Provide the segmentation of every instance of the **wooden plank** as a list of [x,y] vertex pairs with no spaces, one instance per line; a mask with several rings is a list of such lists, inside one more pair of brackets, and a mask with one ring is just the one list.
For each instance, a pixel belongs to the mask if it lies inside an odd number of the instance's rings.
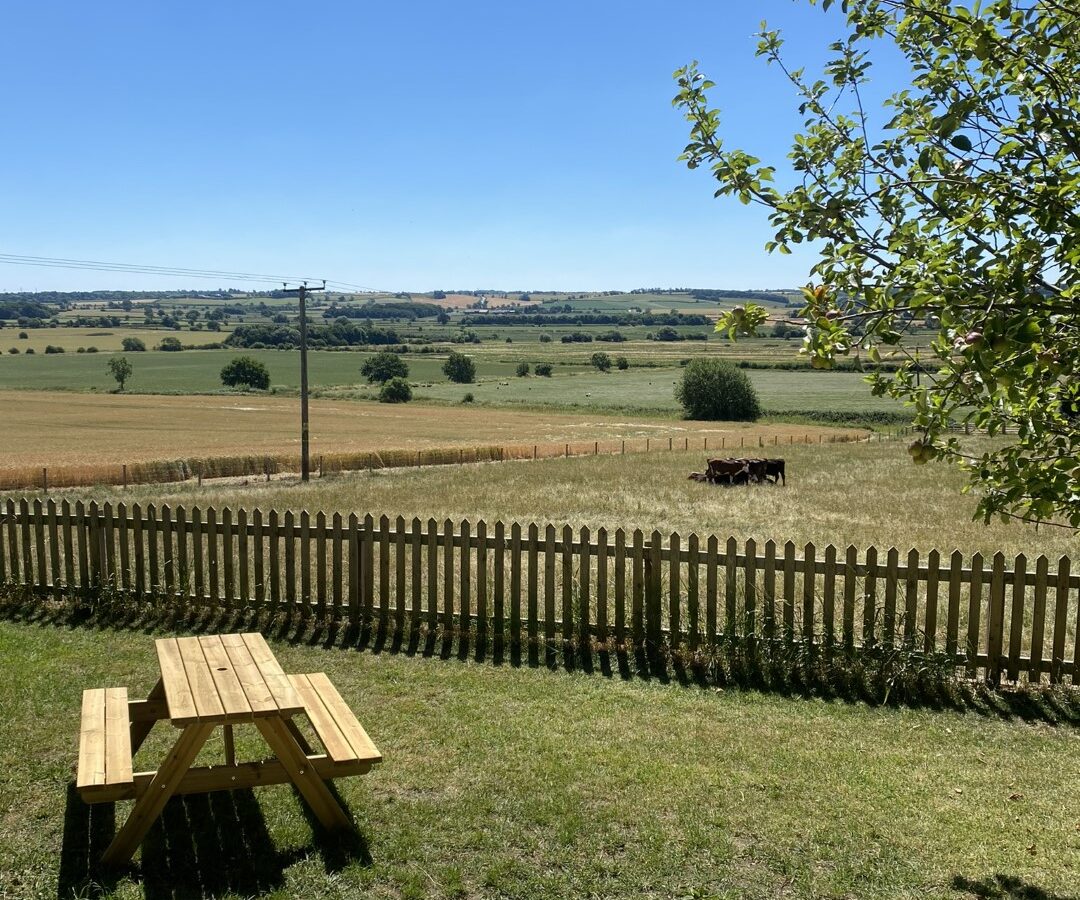
[[284,672],[266,642],[262,634],[256,632],[252,633],[243,633],[241,637],[282,715],[293,715],[303,711],[303,705]]
[[337,623],[342,619],[344,604],[343,539],[344,541],[344,530],[343,519],[340,512],[335,512],[332,519],[331,579],[332,589],[332,620]]
[[82,697],[81,719],[79,741],[79,752],[76,783],[79,790],[96,785],[104,785],[106,776],[105,746],[106,724],[105,689],[97,688],[84,690]]
[[617,528],[614,537],[614,628],[617,647],[620,651],[625,647],[626,639],[626,562],[626,536],[623,528]]
[[724,635],[730,639],[736,637],[739,631],[737,618],[737,570],[736,561],[738,549],[737,540],[730,535],[726,543],[724,560],[725,566],[725,618]]
[[454,529],[453,523],[448,517],[443,524],[442,538],[443,554],[443,626],[447,636],[453,635],[454,621]]
[[677,532],[673,532],[669,537],[669,566],[668,617],[669,642],[672,649],[676,649],[680,646],[681,636],[681,585],[680,572],[681,538]]
[[905,580],[904,645],[909,649],[914,648],[918,624],[918,597],[919,553],[913,547],[909,552],[907,558],[907,568]]
[[802,632],[803,638],[809,645],[813,645],[815,638],[815,626],[816,576],[815,572],[816,560],[816,546],[812,543],[806,543],[804,550],[804,563],[802,577],[803,594],[802,601]]
[[862,644],[864,648],[870,648],[876,646],[877,582],[878,575],[877,550],[873,547],[869,547],[866,552],[865,557],[866,574],[864,578]]
[[184,725],[197,721],[199,716],[176,638],[163,638],[155,641],[155,645],[161,677],[161,681],[165,694],[170,720],[174,725]]
[[355,762],[359,757],[345,735],[335,721],[333,716],[324,704],[317,689],[310,683],[308,675],[295,674],[289,676],[291,683],[304,704],[306,713],[325,748],[330,759],[336,762]]
[[390,600],[390,520],[384,513],[379,520],[379,622],[381,628],[385,628],[388,623]]
[[562,629],[564,646],[568,648],[574,641],[573,629],[573,553],[572,549],[573,539],[573,529],[567,524],[562,529],[561,576],[562,610]]
[[198,506],[191,509],[191,539],[193,560],[192,564],[194,577],[194,590],[196,606],[203,606],[206,601],[206,591],[204,571],[204,543],[202,523],[202,513]]
[[263,523],[262,511],[257,508],[252,511],[253,562],[254,589],[256,605],[260,612],[266,601],[265,544],[265,534]]
[[311,586],[312,581],[311,574],[312,561],[311,556],[311,528],[310,515],[307,510],[301,510],[299,518],[299,537],[300,577],[299,598],[301,605],[301,615],[304,620],[309,619],[314,607]]
[[1000,682],[1005,610],[1005,555],[999,552],[995,554],[992,560],[990,590],[989,594],[987,620],[987,662],[986,675],[989,682],[995,685]]
[[[208,635],[197,638],[207,667],[211,676],[217,696],[224,711],[225,716],[232,720],[253,718],[253,712],[240,679],[233,666],[231,658],[220,635]],[[195,704],[199,705],[197,694]]]
[[225,708],[221,699],[198,637],[183,637],[175,639],[200,722],[217,722],[224,721],[226,717]]
[[334,721],[351,746],[356,757],[360,760],[365,760],[378,765],[382,760],[382,756],[337,690],[324,673],[314,673],[307,676],[310,685],[314,688],[328,713],[333,717]]
[[544,557],[544,634],[546,648],[551,651],[554,647],[555,635],[556,601],[555,597],[556,589],[556,559],[555,548],[557,541],[557,534],[554,525],[550,524],[545,528]]
[[477,630],[481,636],[487,635],[488,627],[488,589],[487,585],[488,571],[487,523],[481,519],[476,526],[476,620]]
[[8,568],[7,555],[8,550],[6,536],[9,533],[12,526],[9,522],[5,504],[0,503],[0,584],[4,584],[8,583],[7,572]]
[[[176,579],[178,595],[186,600],[191,592],[190,584],[191,568],[188,562],[188,545],[187,514],[185,509],[182,505],[177,507],[174,513],[175,519],[176,547]],[[122,552],[121,567],[126,574],[127,563]],[[126,538],[122,535],[121,539],[123,548]]]
[[[375,567],[374,559],[375,537],[375,525],[373,516],[369,513],[364,518],[361,552],[362,614],[364,623],[370,623],[373,617],[374,603],[374,589]],[[436,583],[437,560],[433,554],[429,559],[429,586]],[[435,603],[438,597],[430,596],[430,602]],[[432,617],[432,628],[436,620]]]
[[538,641],[539,571],[538,526],[534,523],[530,523],[528,530],[527,563],[527,634],[529,645],[535,647]]
[[246,508],[242,507],[237,510],[236,530],[237,530],[239,593],[240,606],[248,606],[252,600],[250,578],[250,545],[248,531],[248,514]]
[[48,561],[45,546],[45,519],[42,501],[35,498],[33,510],[36,571],[36,585],[43,593],[49,586]]
[[522,602],[521,581],[521,557],[522,535],[521,527],[517,522],[511,524],[510,551],[510,590],[509,599],[510,631],[510,639],[513,646],[520,647],[521,641],[521,606]]
[[[176,562],[174,548],[174,529],[173,512],[169,505],[165,503],[159,511],[162,549],[162,567],[163,583],[165,594],[171,599],[175,597],[176,591]],[[110,514],[107,510],[107,520]]]
[[412,610],[410,626],[413,632],[418,631],[423,617],[422,601],[423,597],[422,584],[422,523],[418,516],[412,519],[409,538],[410,548]]
[[219,547],[217,517],[217,513],[214,507],[210,506],[205,510],[204,531],[206,544],[207,566],[207,581],[209,593],[209,601],[211,608],[215,609],[219,608],[221,595],[220,588]]
[[783,639],[790,644],[794,639],[795,578],[795,543],[789,540],[784,544],[783,575],[782,618],[783,626]]
[[[30,508],[26,498],[21,498],[19,502],[20,530],[20,540],[22,555],[23,581],[29,586],[35,583],[35,572],[33,564],[33,558],[30,519]],[[91,508],[96,511],[96,503],[91,500]],[[89,588],[92,579],[88,579],[85,586]],[[84,532],[89,531],[89,526],[83,528]]]
[[[64,499],[60,506],[62,519],[61,524],[64,555],[65,589],[69,594],[73,593],[76,587],[75,564],[75,555],[72,530],[72,509],[68,500]],[[15,558],[13,554],[10,560],[12,577],[13,581],[17,581],[17,575],[15,571]],[[126,558],[121,562],[125,569],[125,581],[123,587],[127,589],[126,568]],[[123,526],[124,530],[123,534],[126,540],[126,518]],[[13,533],[13,525],[9,530],[9,538]],[[9,511],[11,505],[9,500]],[[126,544],[122,545],[126,548]]]
[[20,583],[19,561],[16,518],[16,507],[13,499],[8,498],[5,510],[7,543],[10,578],[12,584]]
[[1032,631],[1028,681],[1036,684],[1041,682],[1042,664],[1044,653],[1046,606],[1048,583],[1049,561],[1045,555],[1040,555],[1036,561],[1035,580],[1032,616]]
[[[360,549],[361,537],[360,520],[356,513],[351,513],[347,521],[345,538],[348,555],[348,576],[347,595],[348,619],[353,626],[359,625],[361,615],[361,582]],[[306,617],[309,608],[305,602],[303,612]]]
[[1080,602],[1077,602],[1076,617],[1074,623],[1073,656],[1072,657],[1072,684],[1076,685],[1080,684]]
[[462,635],[467,634],[472,625],[471,567],[472,551],[471,545],[471,523],[466,519],[461,522],[460,528],[461,542],[459,558],[459,627]]
[[688,536],[687,545],[687,552],[688,556],[686,585],[687,599],[687,636],[689,649],[693,652],[697,651],[700,645],[699,577],[700,571],[700,559],[699,538],[695,531]]
[[112,503],[107,501],[102,505],[102,524],[101,535],[105,558],[104,563],[103,578],[104,582],[114,588],[119,588],[119,582],[116,576],[116,550],[115,546],[116,526],[113,507]]
[[823,633],[826,646],[831,647],[835,644],[835,594],[836,572],[836,547],[830,543],[826,546],[824,556],[824,573],[822,610],[823,622]]
[[296,542],[297,544],[295,515],[292,510],[286,510],[283,517],[284,566],[285,570],[284,581],[284,600],[286,607],[290,614],[295,610],[297,603]]
[[[132,552],[134,567],[134,591],[137,599],[142,600],[146,592],[146,568],[145,563],[146,557],[144,535],[144,513],[139,503],[133,503],[131,509],[132,520],[131,524]],[[80,544],[80,566],[85,563],[82,544],[86,528],[79,528]],[[193,523],[198,520],[198,508],[193,511]],[[77,503],[76,510],[77,517],[81,518],[82,514]],[[197,574],[197,580],[201,585],[201,579]]]
[[149,592],[155,597],[159,597],[161,590],[160,560],[158,540],[158,512],[155,504],[148,504],[146,511],[145,535],[147,547],[147,585]]
[[[1055,587],[1055,601],[1054,624],[1052,638],[1051,664],[1050,683],[1061,683],[1064,679],[1063,669],[1066,635],[1066,628],[1069,593],[1070,557],[1062,556],[1059,561]],[[1077,673],[1074,667],[1073,682],[1076,683]],[[1074,659],[1074,666],[1080,662]]]
[[653,655],[660,649],[662,630],[662,562],[663,540],[659,530],[652,530],[644,559],[645,615],[645,636],[648,652]]
[[[60,558],[60,545],[56,502],[50,498],[47,504],[48,526],[48,536],[50,555],[50,568],[52,583],[52,593],[55,600],[61,600],[63,579]],[[3,558],[2,533],[0,533],[0,583],[5,582]]]
[[642,647],[645,641],[645,556],[644,533],[639,529],[635,529],[632,537],[631,560],[632,570],[631,637],[634,647]]
[[406,605],[406,527],[404,517],[399,515],[396,520],[395,527],[395,624],[399,635],[404,629],[404,620]]
[[940,565],[940,553],[936,550],[930,550],[927,559],[928,572],[926,582],[926,596],[924,634],[924,652],[928,654],[937,653],[937,641]]
[[885,573],[885,587],[883,637],[884,644],[888,647],[895,647],[896,629],[896,608],[898,577],[898,551],[894,546],[887,551]]
[[279,715],[278,704],[241,634],[226,634],[219,637],[253,716]]
[[971,567],[967,631],[967,635],[965,643],[965,658],[967,674],[972,677],[976,674],[977,664],[977,657],[980,646],[980,630],[982,599],[983,571],[983,555],[977,552],[972,558]]
[[606,528],[600,527],[597,532],[597,564],[596,587],[596,628],[597,638],[601,645],[607,645],[609,629],[608,617],[609,613],[608,604],[608,534]]
[[107,784],[127,784],[133,781],[132,764],[132,752],[130,738],[127,687],[105,689],[105,768]]
[[315,529],[316,546],[315,550],[316,602],[317,616],[321,622],[327,619],[327,598],[326,575],[327,554],[326,545],[326,533],[327,529],[325,513],[321,511],[316,514]]
[[763,627],[765,639],[771,641],[775,638],[776,630],[776,542],[770,539],[766,542],[764,550],[763,601],[764,606],[763,617]]
[[[269,598],[271,615],[280,613],[282,601],[281,578],[280,543],[280,518],[277,509],[270,509],[268,516],[268,530],[267,539],[269,552],[268,557]],[[320,559],[320,572],[324,578],[325,566],[325,554]],[[320,534],[325,534],[325,519],[322,520]]]
[[1016,557],[1013,570],[1011,615],[1009,631],[1009,645],[1007,677],[1011,681],[1017,681],[1019,677],[1024,628],[1024,613],[1027,563],[1025,554],[1021,554]]
[[433,634],[437,631],[439,606],[438,599],[438,527],[435,518],[429,518],[427,526],[426,539],[427,587],[427,620],[429,631]]
[[496,520],[493,529],[492,588],[493,640],[497,649],[501,648],[503,643],[507,628],[506,616],[505,577],[505,557],[506,543],[505,524],[500,520]]
[[961,598],[961,582],[963,566],[963,558],[961,552],[955,549],[950,558],[949,589],[946,635],[946,653],[950,658],[955,659],[958,653],[959,631],[959,613]]
[[854,647],[855,621],[855,600],[857,576],[858,552],[856,546],[848,544],[845,555],[844,592],[842,622],[842,643],[845,648],[850,649]]
[[238,606],[235,581],[235,563],[233,511],[227,507],[221,510],[222,554],[222,566],[223,586],[222,595],[225,607],[233,610]]

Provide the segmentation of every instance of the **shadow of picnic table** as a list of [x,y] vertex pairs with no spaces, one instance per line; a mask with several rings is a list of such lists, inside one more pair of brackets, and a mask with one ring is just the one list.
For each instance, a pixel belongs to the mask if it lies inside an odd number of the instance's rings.
[[253,897],[276,891],[285,884],[287,867],[317,852],[328,872],[353,864],[372,864],[365,839],[358,833],[339,835],[326,833],[296,793],[296,798],[312,826],[313,840],[311,846],[281,851],[275,848],[255,793],[251,789],[173,796],[143,841],[139,865],[111,871],[100,866],[100,858],[115,832],[117,817],[114,804],[85,805],[72,784],[68,790],[57,896],[63,898],[101,897],[112,891],[123,877],[140,881],[146,897],[152,900],[179,900],[232,894]]
[[1049,892],[1017,876],[999,873],[979,879],[958,875],[952,879],[951,887],[956,890],[983,900],[1080,900],[1077,894],[1067,895]]

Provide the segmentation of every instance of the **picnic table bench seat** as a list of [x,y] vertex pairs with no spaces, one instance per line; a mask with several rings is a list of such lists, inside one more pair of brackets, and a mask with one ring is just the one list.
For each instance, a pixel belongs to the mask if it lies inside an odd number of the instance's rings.
[[304,705],[307,716],[331,760],[336,764],[355,767],[358,774],[368,771],[373,764],[381,762],[382,756],[350,709],[326,675],[319,673],[289,675],[289,679]]
[[132,754],[130,734],[129,708],[127,687],[89,689],[83,691],[76,789],[86,803],[107,802],[115,799],[116,792],[133,787]]

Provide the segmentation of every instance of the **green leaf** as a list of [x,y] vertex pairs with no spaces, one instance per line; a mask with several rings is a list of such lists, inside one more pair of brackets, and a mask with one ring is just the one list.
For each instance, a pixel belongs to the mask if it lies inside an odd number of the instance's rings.
[[953,147],[964,152],[970,152],[973,148],[971,140],[966,136],[962,134],[959,134],[952,137],[950,142]]

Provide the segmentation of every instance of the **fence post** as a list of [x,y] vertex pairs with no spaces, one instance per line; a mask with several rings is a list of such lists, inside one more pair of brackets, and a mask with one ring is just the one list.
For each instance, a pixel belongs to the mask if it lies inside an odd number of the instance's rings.
[[598,455],[598,441],[597,441],[595,442],[594,443],[594,455]]
[[621,443],[621,454],[625,456],[625,439],[623,439]]
[[324,458],[322,454],[320,454],[319,459],[319,477],[322,478],[324,474],[324,469],[323,462]]
[[42,484],[43,493],[48,494],[48,486],[47,467],[43,467],[42,471],[43,475],[43,479]]
[[661,559],[662,539],[659,530],[653,530],[645,555],[644,564],[646,658],[652,663],[657,662],[661,636],[662,557]]
[[122,472],[123,486],[126,489],[128,485],[128,468],[127,464],[123,464],[122,468]]

